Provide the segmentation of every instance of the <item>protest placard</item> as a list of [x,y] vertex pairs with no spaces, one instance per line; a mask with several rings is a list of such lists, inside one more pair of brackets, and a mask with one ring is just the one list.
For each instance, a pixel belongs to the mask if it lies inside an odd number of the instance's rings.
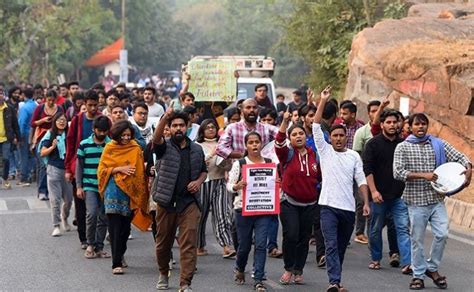
[[242,216],[268,215],[279,214],[280,209],[279,198],[279,185],[277,182],[277,168],[275,163],[266,163],[264,164],[245,164],[242,168],[243,179],[247,184],[242,193]]
[[193,93],[197,101],[203,102],[208,101],[218,101],[231,102],[236,100],[237,81],[234,75],[235,69],[235,62],[232,60],[191,60],[188,64],[188,71],[191,76],[189,83],[189,91]]

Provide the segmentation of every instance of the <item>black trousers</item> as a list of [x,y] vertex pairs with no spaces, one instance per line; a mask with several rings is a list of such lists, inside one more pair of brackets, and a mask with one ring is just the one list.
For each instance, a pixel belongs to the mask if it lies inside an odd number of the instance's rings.
[[127,249],[127,244],[128,238],[130,234],[131,228],[131,217],[119,215],[120,214],[107,214],[109,224],[108,228],[110,239],[112,255],[112,268],[122,267],[123,256]]
[[83,243],[87,243],[86,230],[86,207],[85,200],[81,199],[77,197],[77,191],[76,182],[74,179],[72,183],[73,187],[73,195],[75,210],[75,217],[77,226],[77,230],[80,242]]
[[301,275],[306,262],[309,248],[309,241],[311,234],[313,221],[312,221],[315,216],[316,204],[305,206],[296,206],[286,201],[283,201],[280,206],[281,210],[280,217],[283,233],[283,248],[284,270],[297,275]]

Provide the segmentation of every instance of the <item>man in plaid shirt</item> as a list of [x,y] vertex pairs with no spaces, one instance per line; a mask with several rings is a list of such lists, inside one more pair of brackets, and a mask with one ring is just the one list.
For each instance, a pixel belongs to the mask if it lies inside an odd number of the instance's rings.
[[[239,122],[228,125],[224,133],[219,139],[216,151],[217,155],[225,159],[238,159],[243,158],[246,147],[244,142],[244,138],[247,133],[254,131],[260,134],[262,138],[262,144],[265,145],[271,141],[274,140],[278,132],[278,128],[274,126],[257,122],[258,112],[258,105],[254,98],[245,100],[242,104],[242,108],[243,120]],[[277,242],[278,226],[278,216],[274,216],[269,227],[267,248],[270,257],[281,257],[282,253],[278,248]],[[234,243],[236,250],[238,249],[237,242],[234,240]]]
[[[447,289],[446,277],[440,275],[438,271],[448,235],[448,225],[449,221],[444,203],[444,195],[436,192],[432,187],[430,181],[437,181],[437,176],[433,171],[440,165],[446,162],[458,162],[466,167],[465,176],[466,174],[465,188],[470,184],[472,173],[472,165],[468,158],[445,141],[426,134],[429,122],[427,115],[420,113],[410,116],[409,123],[412,133],[405,141],[397,145],[394,155],[393,170],[395,179],[405,181],[406,185],[402,197],[407,205],[410,219],[413,278],[410,284],[410,289],[419,290],[424,288],[424,276],[431,278],[436,286],[442,289]],[[430,223],[434,237],[429,258],[425,259],[423,246],[425,233],[428,222]]]

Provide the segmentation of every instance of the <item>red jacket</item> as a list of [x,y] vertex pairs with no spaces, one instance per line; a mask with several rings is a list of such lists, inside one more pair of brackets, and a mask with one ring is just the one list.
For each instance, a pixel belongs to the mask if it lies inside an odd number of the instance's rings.
[[[80,113],[74,117],[71,122],[68,130],[66,142],[65,173],[71,173],[74,177],[76,165],[77,150],[82,139],[82,134],[83,120],[85,113]],[[96,117],[100,116],[102,114],[99,112],[97,112]],[[89,137],[84,137],[85,139]]]
[[316,158],[316,153],[308,146],[306,146],[307,154],[302,156],[297,150],[291,150],[293,154],[290,161],[287,163],[290,150],[286,141],[286,134],[279,132],[276,137],[275,147],[275,151],[284,170],[283,170],[281,187],[286,194],[296,201],[302,203],[309,203],[318,200],[319,194],[317,189],[318,179],[320,175],[320,168]]

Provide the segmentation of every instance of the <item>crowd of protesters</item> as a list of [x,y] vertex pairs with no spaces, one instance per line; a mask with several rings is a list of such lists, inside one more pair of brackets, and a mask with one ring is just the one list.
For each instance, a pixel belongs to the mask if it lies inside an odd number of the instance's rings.
[[[439,271],[448,233],[448,219],[443,195],[432,189],[430,182],[438,180],[433,169],[446,162],[458,162],[466,168],[465,186],[470,185],[472,165],[468,158],[445,141],[428,134],[429,120],[425,114],[417,113],[405,118],[399,111],[388,108],[388,99],[370,102],[367,107],[369,122],[365,125],[357,116],[357,105],[348,99],[339,103],[331,95],[331,87],[326,87],[317,98],[311,90],[293,92],[292,101],[285,105],[284,96],[278,96],[276,105],[267,95],[268,89],[264,83],[255,86],[255,98],[242,100],[228,106],[218,102],[197,104],[194,95],[187,91],[190,75],[186,75],[181,87],[141,76],[139,81],[144,87],[128,89],[121,83],[113,86],[113,77],[109,76],[88,90],[82,90],[78,82],[44,87],[21,84],[7,89],[0,83],[0,147],[2,155],[2,189],[10,189],[13,182],[22,187],[29,187],[36,180],[38,199],[51,201],[53,238],[71,230],[70,222],[76,226],[80,245],[87,259],[112,258],[112,274],[123,274],[128,265],[124,258],[132,224],[142,231],[152,231],[159,273],[156,289],[169,289],[169,273],[173,266],[172,248],[176,239],[179,245],[180,291],[190,291],[199,256],[206,256],[206,224],[210,213],[215,237],[225,259],[235,259],[234,280],[239,286],[246,282],[245,272],[252,244],[254,248],[252,274],[254,291],[266,291],[265,257],[283,258],[281,285],[304,284],[303,273],[310,246],[316,245],[316,264],[327,271],[330,292],[346,291],[342,284],[342,269],[346,249],[354,232],[354,241],[370,246],[369,270],[380,270],[383,256],[382,229],[387,226],[389,265],[401,268],[401,274],[413,275],[408,288],[415,290],[423,289],[425,277],[431,278],[437,287],[447,289],[447,279]],[[242,172],[245,164],[267,164],[278,163],[280,208],[279,215],[245,215],[242,210],[243,190],[248,186]],[[425,256],[424,241],[428,221],[434,237],[429,254]],[[283,236],[280,249],[277,237],[280,222]],[[103,248],[107,237],[110,241],[111,255]],[[177,94],[164,95],[164,88]],[[264,150],[270,144],[272,156]],[[73,203],[75,212],[70,214]]]

